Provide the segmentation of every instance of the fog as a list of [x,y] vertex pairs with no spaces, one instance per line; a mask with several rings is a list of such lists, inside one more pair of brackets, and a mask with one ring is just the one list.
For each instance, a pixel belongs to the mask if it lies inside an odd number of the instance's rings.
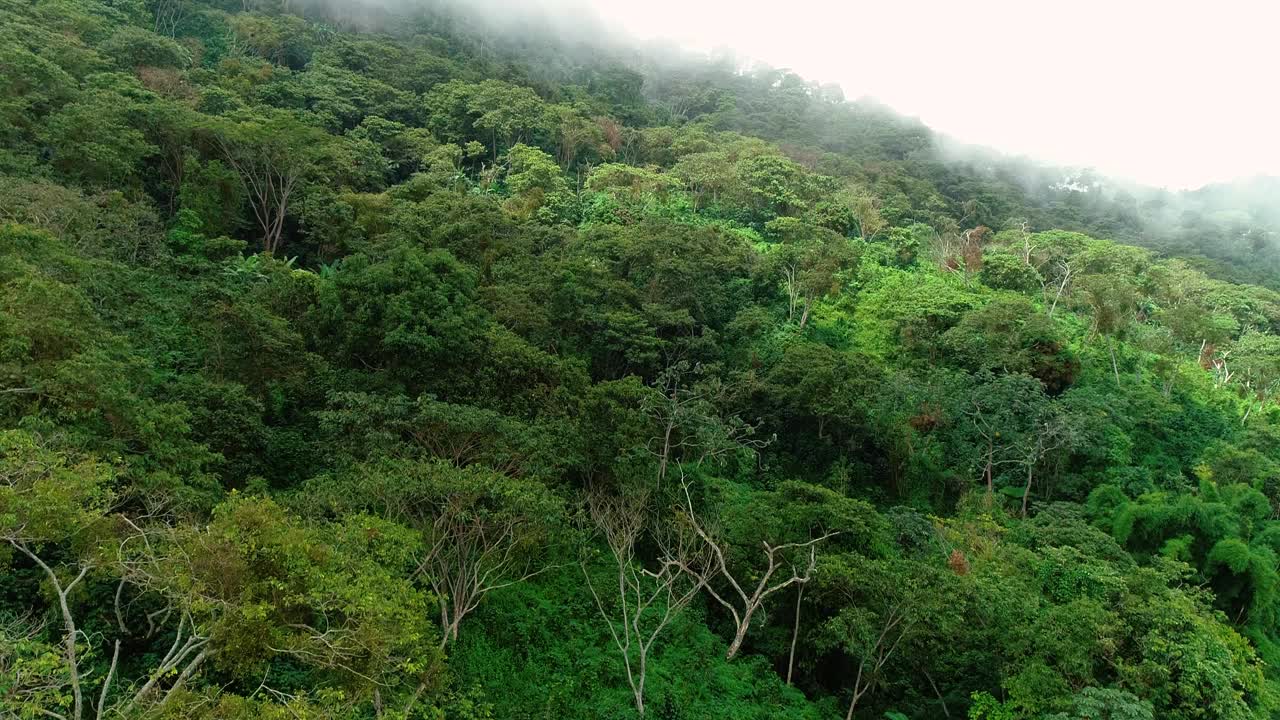
[[871,96],[957,140],[1057,164],[1094,167],[1105,175],[1178,190],[1260,174],[1280,174],[1280,96],[1276,91],[1279,62],[1276,43],[1280,4],[1255,1],[1202,3],[1096,0],[1053,4],[998,0],[951,3],[904,0],[894,3],[843,3],[802,0],[773,5],[726,0],[553,0],[543,3],[483,1],[469,4],[496,18],[527,18],[530,12],[540,13],[561,31],[572,35],[629,36],[644,41],[665,40],[694,52],[732,52],[736,57],[788,68],[809,79],[840,84],[848,98]]

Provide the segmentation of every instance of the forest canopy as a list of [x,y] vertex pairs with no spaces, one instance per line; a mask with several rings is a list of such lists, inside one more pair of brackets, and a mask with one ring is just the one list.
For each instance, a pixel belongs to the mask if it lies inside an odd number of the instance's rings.
[[921,123],[787,72],[559,37],[517,23],[497,27],[444,3],[397,9],[249,0],[0,0],[0,718],[126,719],[878,718],[1246,720],[1280,713],[1280,189],[1273,178],[1173,194],[982,151],[957,153]]

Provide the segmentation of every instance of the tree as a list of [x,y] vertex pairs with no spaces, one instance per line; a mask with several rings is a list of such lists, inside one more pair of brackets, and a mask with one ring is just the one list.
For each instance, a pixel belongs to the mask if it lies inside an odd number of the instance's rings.
[[116,31],[101,47],[102,52],[113,59],[121,69],[132,71],[140,67],[155,67],[160,68],[181,67],[190,64],[190,56],[184,48],[172,39],[172,27],[179,20],[183,7],[175,0],[170,0],[157,9],[156,25],[162,23],[162,14],[166,16],[164,20],[170,29],[166,37],[135,27],[125,26]]
[[1083,689],[1073,697],[1073,711],[1048,715],[1045,720],[1153,720],[1154,714],[1150,703],[1139,699],[1131,693],[1121,690],[1089,687]]
[[530,579],[546,570],[558,539],[557,523],[563,512],[560,501],[538,482],[511,478],[478,466],[459,468],[445,462],[385,461],[355,468],[344,478],[321,477],[315,484],[316,503],[346,512],[361,511],[387,516],[410,527],[422,536],[420,549],[414,554],[415,574],[429,584],[438,603],[441,629],[440,649],[457,641],[462,622],[490,592]]
[[1026,517],[1035,472],[1042,461],[1056,452],[1070,446],[1074,440],[1075,434],[1068,415],[1058,410],[1056,406],[1050,404],[1036,417],[1031,439],[1020,448],[1019,461],[1025,471],[1026,480],[1021,497],[1021,515]]
[[942,335],[963,319],[971,310],[982,305],[982,298],[968,288],[953,274],[922,273],[888,270],[860,291],[857,312],[859,319],[859,338],[863,350],[869,354],[898,353],[922,357],[932,364],[940,360]]
[[40,135],[53,154],[51,164],[66,176],[90,185],[128,184],[140,174],[144,160],[156,153],[157,149],[142,132],[144,103],[153,99],[132,76],[119,73],[101,73],[88,78],[85,88],[74,101],[66,104],[47,118],[41,125]]
[[473,84],[458,80],[451,80],[432,89],[423,100],[433,128],[438,130],[446,140],[458,141],[474,137],[488,141],[494,162],[498,160],[500,140],[504,149],[526,141],[533,143],[543,134],[551,132],[561,118],[531,89],[492,79]]
[[979,278],[987,287],[1025,292],[1043,287],[1044,281],[1039,272],[1024,259],[1008,252],[987,250],[984,255]]
[[864,241],[871,240],[887,227],[888,223],[884,219],[880,210],[881,204],[878,198],[866,192],[856,192],[851,195],[849,205],[856,220],[859,236]]
[[364,460],[392,458],[441,460],[459,468],[486,468],[509,477],[551,482],[567,470],[566,445],[561,441],[564,428],[554,421],[526,422],[514,416],[465,403],[446,403],[431,395],[424,395],[412,401],[404,396],[347,392],[331,393],[327,408],[316,415],[334,448],[353,458]]
[[683,156],[671,169],[672,175],[682,180],[692,196],[694,212],[702,208],[705,200],[709,198],[712,205],[719,202],[721,196],[732,192],[737,183],[732,157],[724,151],[695,153]]
[[[1046,299],[1052,289],[1053,298],[1046,313],[1052,318],[1061,299],[1071,286],[1076,270],[1069,260],[1057,260],[1053,276],[1047,277],[1042,289]],[[1056,284],[1056,289],[1051,287]]]
[[807,208],[821,181],[798,164],[784,156],[769,154],[759,154],[739,160],[736,169],[736,180],[744,196],[747,206],[762,218],[791,215]]
[[[742,578],[758,579],[754,587],[743,585],[730,569],[727,557],[727,546],[724,541],[713,536],[698,519],[689,490],[689,481],[682,478],[682,488],[685,500],[685,520],[709,551],[711,560],[708,567],[689,566],[682,569],[695,575],[699,584],[705,587],[715,600],[729,611],[733,619],[734,634],[726,653],[726,660],[731,660],[739,651],[756,613],[761,610],[769,596],[792,585],[803,585],[811,579],[816,563],[816,545],[838,533],[833,531],[805,541],[773,544],[765,538],[760,542],[765,558],[764,570],[747,572]],[[785,578],[773,579],[784,563],[788,566]],[[715,588],[718,582],[724,582],[732,591],[726,590],[722,593]]]
[[345,257],[332,278],[320,285],[316,304],[307,311],[316,343],[336,360],[353,367],[375,368],[408,385],[416,394],[426,387],[443,392],[449,385],[445,367],[463,368],[489,318],[476,301],[476,273],[443,249],[428,250],[409,244],[396,244],[374,255],[356,254]]
[[1081,279],[1080,286],[1085,302],[1091,313],[1092,324],[1091,335],[1101,334],[1106,337],[1108,349],[1117,387],[1121,382],[1115,351],[1115,341],[1122,336],[1134,320],[1138,302],[1137,291],[1126,277],[1110,275],[1090,275]]
[[627,200],[636,201],[647,195],[652,195],[663,198],[679,187],[679,180],[671,175],[646,168],[616,163],[605,163],[591,169],[584,186],[586,190],[594,192],[607,192]]
[[507,151],[506,158],[508,165],[506,182],[513,195],[508,205],[520,217],[528,218],[552,196],[566,191],[567,187],[561,168],[550,155],[537,148],[517,143]]
[[942,334],[941,340],[951,362],[975,372],[1021,373],[1039,379],[1051,395],[1056,395],[1067,389],[1075,380],[1080,365],[1068,348],[1062,333],[1049,317],[1035,308],[1028,298],[1017,296],[998,298],[964,315],[956,325]]
[[828,558],[820,568],[818,578],[819,592],[835,601],[838,611],[824,623],[819,632],[819,647],[844,653],[855,663],[846,720],[851,720],[861,700],[884,681],[888,669],[905,643],[922,628],[921,621],[929,616],[927,608],[944,599],[928,597],[930,575],[920,567],[846,554]]
[[528,88],[515,86],[492,80],[486,80],[477,85],[468,104],[468,110],[476,116],[473,122],[476,129],[489,132],[494,158],[498,155],[498,138],[503,138],[509,146],[521,142],[535,133],[549,130],[555,121],[554,115],[544,101]]
[[0,677],[6,678],[5,693],[0,700],[0,711],[9,717],[17,718],[30,713],[34,707],[49,713],[54,713],[55,708],[62,709],[66,703],[65,689],[68,684],[66,668],[57,647],[41,640],[45,629],[43,622],[27,618],[4,618],[0,625]]
[[[611,496],[597,492],[589,493],[587,501],[589,518],[608,548],[616,575],[616,598],[610,595],[608,604],[597,590],[587,558],[581,561],[582,571],[600,616],[605,622],[615,646],[621,656],[637,712],[642,718],[646,713],[645,694],[649,658],[654,644],[673,619],[697,596],[703,585],[697,573],[686,572],[685,568],[703,566],[702,550],[691,543],[687,534],[677,527],[648,527],[648,492]],[[646,538],[657,546],[656,557],[648,569],[637,555],[638,545]]]
[[[587,165],[593,160],[613,158],[616,145],[609,143],[605,130],[611,126],[607,123],[584,117],[571,107],[563,106],[554,106],[549,112],[555,117],[557,140],[557,161],[566,171],[574,166],[585,153]],[[615,144],[618,135],[614,132]]]
[[965,429],[976,436],[978,466],[989,498],[993,495],[995,479],[1002,467],[1023,463],[1025,447],[1032,444],[1033,424],[1044,403],[1043,390],[1038,382],[1024,375],[1004,375],[980,378],[972,386],[972,394],[967,404],[961,411],[966,419]]
[[726,401],[730,389],[718,381],[699,381],[697,376],[703,372],[702,367],[690,367],[689,363],[681,361],[664,370],[656,379],[653,391],[645,396],[642,409],[650,418],[658,434],[648,440],[648,449],[657,461],[656,476],[656,490],[660,491],[670,468],[687,464],[692,467],[700,467],[705,463],[724,462],[737,452],[753,452],[767,445],[770,439],[755,438],[756,427],[735,416],[723,417],[719,406]]
[[[50,447],[38,437],[24,431],[8,430],[0,433],[0,538],[40,569],[53,592],[63,627],[61,657],[72,696],[71,719],[82,720],[87,710],[84,688],[85,670],[82,666],[79,646],[80,632],[70,594],[102,563],[96,556],[95,535],[101,536],[112,497],[109,487],[111,468],[92,459],[74,460]],[[45,551],[65,544],[78,546],[69,567],[58,567],[42,556]],[[43,694],[44,685],[25,690],[33,695]],[[97,715],[100,719],[105,708],[98,707]],[[108,675],[104,687],[112,681]]]
[[238,174],[262,236],[262,250],[271,255],[279,249],[284,239],[285,221],[294,195],[307,173],[311,170],[319,152],[328,141],[328,136],[321,130],[307,124],[290,113],[277,111],[222,124],[214,130],[214,140],[227,162]]
[[153,32],[165,35],[171,38],[175,36],[177,27],[182,23],[190,10],[189,4],[184,0],[153,0],[149,4],[154,17]]
[[77,79],[53,61],[35,53],[18,43],[7,43],[0,51],[0,62],[8,69],[0,79],[0,97],[6,98],[0,106],[0,119],[5,123],[0,135],[6,143],[16,147],[25,140],[30,140],[40,120],[56,109],[61,107],[77,95]]
[[1263,408],[1280,390],[1280,337],[1257,331],[1250,331],[1243,334],[1232,347],[1227,358],[1237,382],[1244,391],[1247,399],[1246,410],[1241,421],[1247,422],[1251,414],[1257,409]]
[[843,286],[845,273],[855,267],[860,256],[848,240],[829,230],[809,225],[790,218],[780,218],[769,223],[765,228],[781,239],[781,243],[773,248],[768,259],[768,265],[781,275],[788,300],[788,320],[797,320],[802,329],[807,323],[815,301],[839,293]]
[[[107,515],[114,498],[108,486],[114,478],[110,467],[90,458],[76,460],[29,433],[10,431],[0,435],[0,537],[44,574],[52,590],[64,630],[59,671],[46,676],[53,685],[34,684],[23,691],[37,695],[69,685],[72,704],[66,718],[106,717],[108,712],[126,714],[140,706],[167,704],[210,655],[208,627],[195,619],[187,596],[175,601],[171,573],[158,570],[164,562],[161,549],[164,538],[145,531],[124,514]],[[179,616],[172,643],[154,666],[146,666],[146,675],[125,686],[117,672],[122,640],[131,632],[125,619],[129,612],[122,598],[127,591],[168,600],[145,615],[149,629],[144,640],[154,639],[173,615]],[[77,606],[72,592],[97,575],[117,581],[112,607],[118,629],[106,672],[93,679],[80,648],[82,637],[92,654],[94,642],[83,629],[84,618],[93,616]],[[45,556],[66,549],[75,560],[66,568],[52,566]],[[116,690],[123,685],[128,690],[122,695]]]
[[161,597],[172,610],[159,617],[179,616],[179,629],[161,672],[153,673],[122,711],[158,702],[142,702],[168,683],[158,704],[163,708],[203,663],[215,658],[220,673],[267,689],[280,662],[315,673],[317,693],[338,701],[339,715],[380,714],[393,705],[406,717],[439,680],[442,659],[437,632],[428,619],[435,604],[430,594],[414,586],[413,571],[420,543],[416,532],[396,522],[355,512],[336,522],[307,522],[268,499],[235,494],[217,508],[207,527],[181,525],[147,533],[140,548],[147,562],[131,561],[128,566],[145,598]]
[[914,266],[920,253],[935,233],[931,227],[922,223],[914,223],[906,227],[890,227],[881,241],[893,251],[892,261],[900,267]]
[[814,440],[840,445],[865,417],[865,401],[875,381],[876,372],[869,369],[865,359],[849,353],[843,353],[821,343],[799,342],[787,346],[782,355],[764,377],[764,389],[775,411],[771,420],[776,430],[785,430],[780,437],[800,435],[800,420],[811,419],[814,424]]

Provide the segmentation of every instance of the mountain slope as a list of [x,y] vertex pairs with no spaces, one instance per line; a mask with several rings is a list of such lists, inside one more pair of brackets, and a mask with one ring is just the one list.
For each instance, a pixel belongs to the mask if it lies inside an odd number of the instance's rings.
[[550,32],[535,18],[498,25],[450,7],[0,0],[0,564],[0,716],[77,718],[901,718],[1267,718],[1275,711],[1280,534],[1280,293],[1275,292],[1272,180],[1175,196],[948,145],[919,123],[791,75]]

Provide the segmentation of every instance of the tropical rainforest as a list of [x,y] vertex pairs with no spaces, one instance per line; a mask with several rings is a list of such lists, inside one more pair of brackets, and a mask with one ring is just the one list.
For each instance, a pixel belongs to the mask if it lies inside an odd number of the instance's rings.
[[1280,183],[1266,179],[1184,193],[1124,186],[1091,174],[953,146],[917,121],[782,70],[557,34],[532,22],[501,24],[438,1],[394,8],[259,0],[0,0],[0,717],[28,719],[704,719],[1239,720],[1280,717]]

